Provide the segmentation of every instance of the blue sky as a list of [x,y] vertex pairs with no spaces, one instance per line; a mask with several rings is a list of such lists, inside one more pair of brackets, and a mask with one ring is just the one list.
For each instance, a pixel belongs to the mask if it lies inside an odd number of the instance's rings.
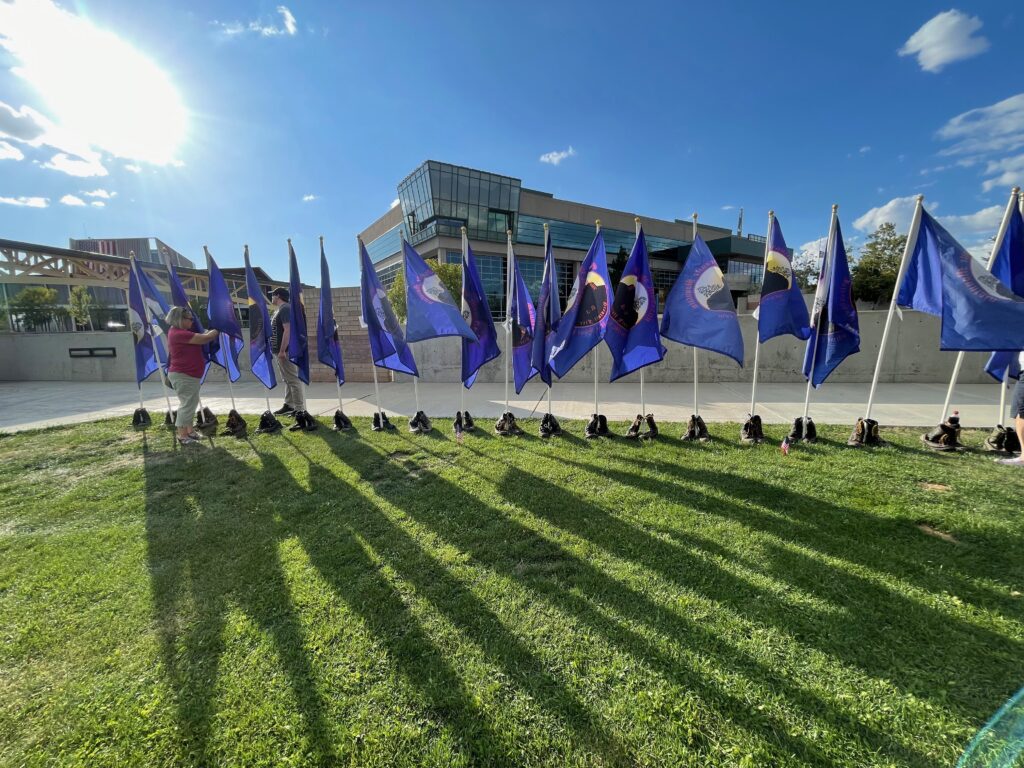
[[[735,227],[739,206],[745,207],[745,231],[763,232],[769,207],[777,212],[790,245],[798,249],[826,233],[831,203],[838,202],[845,236],[854,245],[886,218],[906,226],[915,193],[967,245],[978,252],[995,232],[1011,186],[1024,180],[1024,87],[1019,60],[1024,11],[1013,2],[805,4],[706,3],[517,3],[163,2],[14,0],[0,5],[0,237],[66,246],[68,236],[157,236],[199,263],[205,242],[222,265],[238,265],[246,242],[256,262],[280,279],[286,277],[286,238],[292,236],[306,282],[316,280],[316,236],[324,234],[336,286],[358,283],[355,234],[389,208],[399,180],[427,157],[506,174],[555,196],[663,218],[685,218],[695,209],[706,223]],[[540,160],[551,152],[567,155],[558,164]]]

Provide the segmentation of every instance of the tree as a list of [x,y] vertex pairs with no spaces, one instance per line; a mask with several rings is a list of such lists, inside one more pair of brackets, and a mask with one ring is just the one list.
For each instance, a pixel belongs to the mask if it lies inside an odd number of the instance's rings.
[[794,275],[800,287],[804,291],[815,289],[820,272],[822,253],[811,250],[804,250],[804,251],[794,256],[792,263]]
[[620,281],[629,256],[624,246],[620,246],[619,251],[611,261],[608,266],[609,276],[613,293]]
[[900,263],[906,243],[906,236],[898,233],[892,223],[887,222],[880,225],[869,237],[860,258],[852,270],[852,291],[855,298],[877,304],[891,299]]
[[[436,259],[430,259],[426,262],[435,272],[456,303],[459,304],[462,290],[461,285],[461,266],[457,264],[439,264]],[[388,291],[388,299],[396,315],[401,322],[405,322],[407,316],[406,297],[406,287],[404,277],[404,269],[399,269],[392,285]]]
[[69,313],[78,326],[88,326],[91,331],[93,327],[91,316],[91,311],[93,307],[93,302],[91,294],[88,287],[80,285],[72,288],[69,295]]
[[50,323],[56,310],[57,294],[56,290],[40,286],[26,288],[19,292],[10,302],[10,309],[13,314],[20,316],[26,330],[38,330]]

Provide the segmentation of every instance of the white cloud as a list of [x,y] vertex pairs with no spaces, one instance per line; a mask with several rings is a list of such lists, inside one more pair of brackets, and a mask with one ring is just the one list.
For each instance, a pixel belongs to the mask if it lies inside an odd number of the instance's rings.
[[102,201],[96,200],[98,201],[92,201],[91,204],[94,207],[102,208],[105,207],[105,203]]
[[731,205],[723,205],[720,210],[726,211],[733,210],[735,206]]
[[48,198],[38,197],[26,197],[22,196],[17,198],[5,197],[0,197],[0,204],[36,208],[46,208],[49,202]]
[[[0,101],[0,135],[26,143],[37,145],[39,140],[47,131],[50,127],[49,121],[42,115],[36,111],[24,105],[19,109]],[[0,38],[0,45],[2,45],[2,38]]]
[[5,141],[0,141],[0,160],[10,159],[12,160],[19,161],[24,158],[24,154],[16,147]]
[[210,23],[219,29],[221,36],[227,39],[239,37],[247,33],[251,33],[261,37],[294,36],[297,32],[297,25],[296,18],[286,6],[281,5],[275,9],[281,18],[279,26],[262,18],[251,20],[247,22],[237,21],[223,22],[215,20]]
[[400,204],[400,198],[396,198],[391,202],[390,207],[392,209],[396,207]]
[[303,196],[302,199],[303,202],[311,202],[317,200],[318,196],[314,194],[310,193]]
[[937,15],[928,21],[910,37],[897,53],[901,56],[916,56],[921,69],[928,72],[937,73],[950,63],[971,58],[987,51],[991,44],[984,36],[974,36],[982,26],[980,18],[968,16],[954,8]]
[[77,177],[108,176],[108,171],[99,161],[98,155],[88,158],[74,158],[62,152],[55,155],[41,167],[63,172],[69,175]]
[[1005,209],[1004,205],[994,205],[982,209],[974,213],[965,215],[954,215],[939,217],[939,221],[950,230],[957,238],[985,233],[995,234],[999,227]]
[[74,195],[66,194],[59,201],[66,206],[79,207],[87,205],[82,199]]
[[567,150],[553,151],[541,155],[539,159],[541,163],[546,163],[557,166],[565,159],[576,155],[574,148],[570,145]]
[[135,174],[141,173],[141,167],[135,164],[126,164],[124,167],[125,170]]
[[[854,229],[864,232],[873,232],[883,223],[891,223],[895,226],[897,231],[907,231],[916,205],[916,196],[908,196],[895,198],[880,206],[872,208],[853,221]],[[933,203],[928,206],[933,209],[937,207],[937,203]]]
[[985,170],[985,175],[999,174],[997,176],[987,179],[983,182],[983,189],[986,193],[1000,186],[1020,186],[1024,181],[1024,154],[1013,156],[987,162]]
[[951,146],[941,151],[941,155],[973,155],[1014,150],[1024,145],[1024,92],[989,106],[973,109],[953,117],[937,133],[940,139],[956,142]]
[[95,190],[82,193],[87,197],[91,197],[105,199],[110,199],[116,196],[118,192],[111,192],[104,189],[95,189]]
[[861,147],[860,146],[859,153],[863,155],[869,153],[872,149],[870,145],[866,145]]

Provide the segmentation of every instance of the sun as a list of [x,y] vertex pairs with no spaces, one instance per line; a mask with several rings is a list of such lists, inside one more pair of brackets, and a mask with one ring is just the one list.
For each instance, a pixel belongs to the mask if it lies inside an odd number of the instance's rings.
[[151,60],[115,34],[92,24],[87,18],[65,11],[49,0],[18,0],[0,3],[0,45],[12,55],[15,63],[11,70],[35,89],[56,129],[68,140],[121,157],[162,165],[174,163],[188,132],[188,114],[171,79]]

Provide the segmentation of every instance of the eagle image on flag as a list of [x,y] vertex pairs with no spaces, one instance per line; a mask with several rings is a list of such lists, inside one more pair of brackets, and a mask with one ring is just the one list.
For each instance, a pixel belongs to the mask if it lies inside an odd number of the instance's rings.
[[545,258],[539,298],[536,308],[536,315],[534,327],[534,337],[531,355],[531,363],[538,372],[541,378],[549,387],[552,383],[549,359],[552,343],[561,318],[561,311],[557,281],[556,263],[553,255],[549,231],[545,230]]
[[605,337],[612,300],[603,235],[598,231],[578,271],[563,314],[551,345],[549,356],[550,367],[559,378],[564,377],[574,365]]
[[244,344],[242,329],[229,291],[223,276],[213,257],[204,246],[209,278],[208,300],[207,311],[211,328],[220,331],[225,338],[221,340],[218,354],[219,362],[225,367],[230,381],[235,382],[240,378],[241,372],[238,363],[238,356]]
[[779,335],[791,335],[805,341],[811,333],[808,311],[789,257],[789,250],[784,239],[778,219],[772,216],[760,302],[755,312],[758,323],[758,337],[761,344]]
[[299,378],[306,384],[310,384],[310,377],[307,327],[305,307],[295,252],[290,239],[288,241],[289,259],[289,284],[290,328],[287,353],[288,360],[297,366]]
[[[991,273],[1011,290],[1015,295],[1024,297],[1024,219],[1019,208],[1015,204],[1003,240],[992,264]],[[986,364],[985,371],[999,382],[1003,382],[1005,378],[1016,379],[1021,376],[1020,354],[1016,351],[997,351],[992,354]]]
[[510,299],[506,321],[510,328],[513,371],[516,394],[520,394],[526,383],[538,373],[532,362],[533,332],[535,321],[535,310],[524,280],[518,266],[518,262],[510,250],[512,273]]
[[403,237],[403,245],[407,311],[406,340],[412,342],[445,336],[460,336],[469,341],[476,341],[477,337],[464,319],[460,308],[456,305],[449,292],[437,275]]
[[373,363],[379,367],[418,376],[418,371],[411,349],[405,341],[403,332],[385,291],[382,286],[363,243],[359,241],[361,267],[361,315],[362,323],[367,329]]
[[497,333],[473,253],[464,231],[463,236],[462,278],[462,291],[461,298],[463,319],[468,323],[476,338],[473,340],[462,338],[461,379],[467,389],[472,387],[479,370],[483,365],[501,354],[497,341]]
[[271,345],[272,331],[265,297],[250,263],[248,246],[244,246],[244,257],[250,338],[249,346],[250,356],[250,369],[254,376],[262,382],[268,390],[276,387],[276,376],[272,362],[272,349]]
[[663,359],[666,351],[660,340],[657,313],[657,297],[650,268],[645,238],[641,227],[614,295],[606,338],[613,359],[610,382],[634,371]]
[[696,235],[684,266],[667,297],[661,325],[661,335],[680,343],[726,355],[742,366],[744,353],[742,336],[733,300],[722,271],[702,238]]

